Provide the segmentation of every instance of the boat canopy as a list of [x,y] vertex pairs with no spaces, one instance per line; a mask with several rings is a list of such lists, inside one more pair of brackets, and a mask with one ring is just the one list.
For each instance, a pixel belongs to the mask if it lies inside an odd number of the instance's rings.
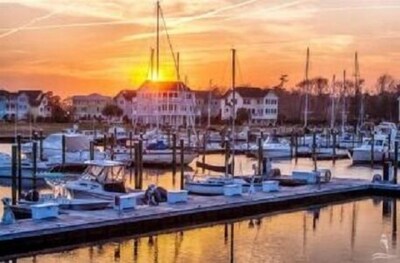
[[60,148],[62,147],[62,139],[63,135],[65,136],[66,150],[66,151],[71,152],[73,152],[85,150],[89,150],[90,146],[90,140],[86,135],[75,133],[56,133],[48,136],[44,141],[48,146],[53,145]]
[[83,179],[96,181],[100,183],[111,183],[124,182],[125,178],[125,171],[123,163],[112,161],[96,161],[89,161],[85,162],[88,166],[84,173],[82,177]]

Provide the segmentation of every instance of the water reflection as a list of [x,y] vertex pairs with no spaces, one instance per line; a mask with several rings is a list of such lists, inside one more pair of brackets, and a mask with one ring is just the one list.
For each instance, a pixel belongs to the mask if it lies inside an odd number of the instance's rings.
[[[390,198],[376,197],[322,207],[314,207],[304,210],[266,216],[259,216],[244,220],[206,227],[144,237],[128,238],[117,241],[83,247],[61,252],[18,259],[18,262],[121,262],[265,262],[380,262],[398,262],[399,249],[397,247],[397,201]],[[388,212],[386,202],[390,207],[390,213],[385,213]]]

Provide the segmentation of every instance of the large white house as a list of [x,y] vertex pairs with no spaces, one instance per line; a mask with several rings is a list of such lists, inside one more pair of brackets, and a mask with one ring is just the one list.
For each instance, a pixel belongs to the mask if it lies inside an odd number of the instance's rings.
[[39,117],[43,118],[47,118],[51,117],[52,111],[51,106],[49,102],[50,94],[39,90],[22,90],[15,92],[9,92],[5,90],[0,90],[0,119],[14,119],[15,117],[19,120],[27,120],[31,117],[34,121]]
[[195,93],[181,81],[152,81],[148,80],[143,83],[137,91],[136,104],[136,112],[134,122],[146,125],[170,125],[174,126],[189,125],[194,125],[195,115],[196,117],[195,98]]
[[111,104],[113,101],[111,97],[105,96],[95,93],[95,94],[74,96],[71,98],[72,102],[74,117],[76,120],[80,120],[85,119],[85,120],[98,119],[104,119],[102,112],[104,108],[107,104]]
[[[277,120],[278,116],[278,102],[279,98],[272,90],[268,89],[264,89],[256,87],[237,87],[235,90],[235,98],[236,102],[235,109],[236,114],[239,109],[246,109],[249,114],[249,122],[253,124],[275,124]],[[232,115],[232,103],[233,95],[230,89],[224,96],[221,100],[221,120],[229,120]]]

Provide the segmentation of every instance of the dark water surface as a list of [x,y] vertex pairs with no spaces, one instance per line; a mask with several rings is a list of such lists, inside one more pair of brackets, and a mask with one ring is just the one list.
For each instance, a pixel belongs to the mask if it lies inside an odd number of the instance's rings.
[[68,250],[18,259],[18,262],[142,262],[214,262],[218,263],[231,262],[314,262],[400,262],[399,239],[394,231],[396,227],[393,223],[394,206],[394,202],[399,205],[397,200],[375,197],[350,201],[342,204],[337,204],[272,215],[257,216],[251,219],[246,219],[232,223],[223,223],[216,225],[164,234],[134,238],[134,237]]

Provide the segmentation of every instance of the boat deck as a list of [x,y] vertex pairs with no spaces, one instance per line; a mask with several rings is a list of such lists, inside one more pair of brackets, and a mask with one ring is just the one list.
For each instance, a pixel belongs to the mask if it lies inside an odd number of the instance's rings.
[[17,253],[23,254],[32,251],[79,244],[122,236],[144,234],[156,231],[165,231],[173,229],[248,216],[252,216],[262,213],[273,212],[335,201],[341,201],[353,198],[374,195],[387,195],[400,196],[400,185],[378,184],[372,184],[368,181],[351,179],[333,179],[330,183],[318,185],[307,185],[295,187],[281,187],[280,192],[268,193],[259,192],[251,195],[245,194],[236,197],[214,196],[197,196],[189,195],[188,203],[174,204],[163,203],[157,206],[140,206],[134,210],[120,212],[116,210],[110,209],[95,211],[68,211],[53,219],[41,220],[23,219],[11,225],[1,225],[0,230],[0,257]]

